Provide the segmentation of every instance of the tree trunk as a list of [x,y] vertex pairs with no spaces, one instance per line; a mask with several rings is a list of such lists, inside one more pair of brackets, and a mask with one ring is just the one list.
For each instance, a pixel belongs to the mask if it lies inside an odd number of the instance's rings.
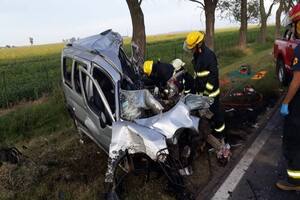
[[267,34],[267,19],[262,19],[261,24],[260,31],[260,35],[259,42],[263,44],[267,43],[266,42]]
[[206,44],[209,48],[213,50],[214,48],[214,44],[215,26],[215,11],[218,0],[204,0],[204,8],[206,20],[206,41],[205,39]]
[[264,0],[259,0],[260,4],[259,3],[260,9],[260,23],[261,21],[260,33],[259,42],[263,43],[262,44],[266,43],[267,33],[267,22],[268,18],[271,14],[272,9],[276,1],[277,0],[273,0],[273,1],[267,13],[266,12],[264,5]]
[[241,49],[245,49],[246,48],[247,40],[247,22],[248,24],[247,19],[247,0],[241,0],[241,22],[239,34],[239,46]]
[[126,0],[131,16],[133,31],[132,39],[132,43],[137,45],[139,49],[138,48],[138,53],[137,57],[139,58],[135,58],[137,61],[138,66],[142,66],[143,63],[145,58],[146,48],[146,35],[145,30],[144,17],[143,12],[140,5],[141,5],[142,0]]
[[280,4],[276,12],[276,18],[275,33],[275,39],[280,37],[281,21],[281,15],[283,11],[283,8],[284,0],[280,0]]
[[261,24],[260,29],[259,42],[264,44],[266,41],[266,30],[265,30],[267,26],[266,24],[267,22],[265,9],[264,4],[264,0],[259,0],[260,2],[259,7],[260,5],[260,22]]

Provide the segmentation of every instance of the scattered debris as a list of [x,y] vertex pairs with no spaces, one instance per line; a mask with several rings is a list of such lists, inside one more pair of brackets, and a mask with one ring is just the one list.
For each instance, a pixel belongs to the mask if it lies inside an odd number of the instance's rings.
[[260,71],[255,74],[252,78],[252,80],[259,80],[263,78],[264,78],[267,73],[267,71],[263,70],[264,71]]
[[245,86],[243,90],[242,91],[236,90],[232,90],[227,93],[221,100],[225,110],[225,117],[230,123],[232,125],[236,124],[237,125],[242,125],[243,123],[247,123],[249,122],[254,123],[259,113],[263,106],[263,95],[255,90],[252,86]]
[[219,82],[220,82],[220,86],[224,86],[230,83],[230,80],[226,78],[222,79],[220,79]]
[[251,73],[251,66],[247,64],[242,65],[240,67],[240,72],[239,70],[240,74],[245,75],[250,75]]
[[240,66],[237,70],[233,71],[232,72],[228,74],[231,79],[238,78],[247,78],[251,77],[252,74],[251,67],[249,64],[244,64]]

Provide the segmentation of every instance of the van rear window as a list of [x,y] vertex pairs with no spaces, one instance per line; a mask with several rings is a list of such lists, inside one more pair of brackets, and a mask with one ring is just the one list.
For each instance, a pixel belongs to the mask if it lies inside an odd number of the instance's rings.
[[71,58],[65,57],[63,59],[63,69],[64,81],[68,86],[72,87],[71,81],[72,69],[73,60]]

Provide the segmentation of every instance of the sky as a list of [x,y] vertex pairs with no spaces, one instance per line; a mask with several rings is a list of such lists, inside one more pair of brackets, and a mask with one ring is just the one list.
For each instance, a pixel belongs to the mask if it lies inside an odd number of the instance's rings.
[[[100,33],[105,30],[112,29],[124,36],[131,36],[132,32],[132,28],[130,14],[125,0],[25,0],[0,0],[0,46],[11,45],[29,45],[29,37],[34,37],[34,44],[40,44],[61,42],[64,39],[68,39],[73,37],[80,38]],[[147,35],[194,30],[204,30],[205,24],[204,12],[194,3],[184,0],[143,0],[142,7],[144,13],[146,30]],[[238,26],[237,22],[232,24],[229,20],[216,18],[216,28],[220,28]],[[269,23],[274,23],[274,13],[269,21]],[[265,0],[266,7],[270,4],[270,0]],[[272,12],[275,13],[275,8]]]

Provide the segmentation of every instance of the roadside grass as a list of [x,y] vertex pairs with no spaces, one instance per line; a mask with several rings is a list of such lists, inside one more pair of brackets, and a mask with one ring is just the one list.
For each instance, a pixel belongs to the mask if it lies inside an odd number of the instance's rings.
[[64,102],[64,98],[60,89],[56,89],[45,103],[34,105],[27,107],[20,108],[5,115],[0,118],[0,146],[7,146],[12,145],[19,141],[26,140],[36,136],[43,135],[47,135],[68,129],[72,126],[72,122],[65,108]]

